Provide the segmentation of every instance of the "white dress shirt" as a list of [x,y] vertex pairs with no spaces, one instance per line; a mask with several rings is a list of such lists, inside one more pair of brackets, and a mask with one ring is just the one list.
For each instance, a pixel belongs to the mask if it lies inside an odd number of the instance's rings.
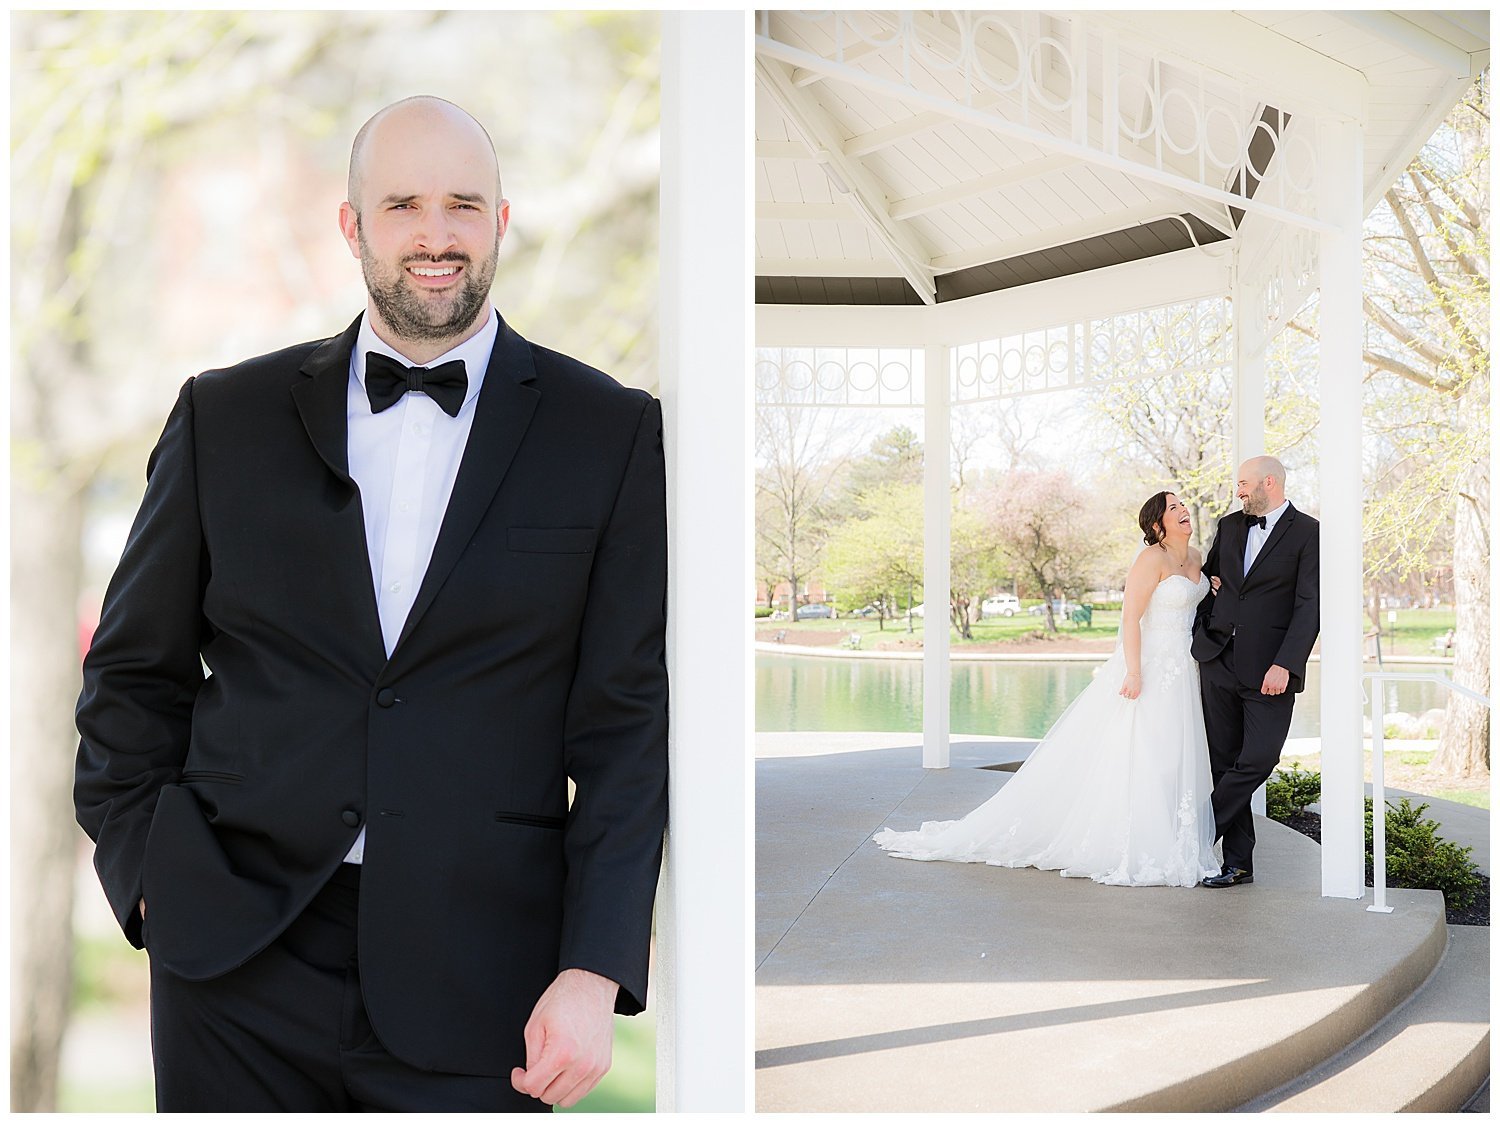
[[1276,509],[1265,513],[1266,524],[1264,529],[1257,524],[1249,527],[1247,537],[1244,561],[1244,573],[1247,574],[1276,524],[1289,505],[1289,501],[1285,500]]
[[[499,320],[491,307],[484,326],[465,342],[427,363],[417,364],[377,337],[366,314],[350,361],[347,408],[349,474],[358,485],[364,517],[370,571],[375,590],[386,655],[391,655],[427,569],[474,419],[476,403],[498,332]],[[373,414],[364,385],[366,356],[371,351],[383,353],[409,366],[434,366],[457,359],[464,361],[468,383],[465,399],[456,416],[450,418],[432,398],[419,391],[405,393],[394,406]],[[363,827],[344,861],[362,864],[366,833]]]

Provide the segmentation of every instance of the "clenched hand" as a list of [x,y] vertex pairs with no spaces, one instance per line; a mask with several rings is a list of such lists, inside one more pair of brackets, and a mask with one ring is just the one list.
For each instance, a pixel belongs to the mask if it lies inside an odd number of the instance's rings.
[[579,969],[562,970],[539,999],[523,1032],[526,1049],[526,1068],[514,1068],[511,1076],[513,1088],[553,1106],[571,1107],[591,1091],[610,1067],[613,1029],[613,1012],[618,986],[613,980]]
[[1273,664],[1266,673],[1261,689],[1261,694],[1272,695],[1279,695],[1285,692],[1289,683],[1289,673],[1287,669]]

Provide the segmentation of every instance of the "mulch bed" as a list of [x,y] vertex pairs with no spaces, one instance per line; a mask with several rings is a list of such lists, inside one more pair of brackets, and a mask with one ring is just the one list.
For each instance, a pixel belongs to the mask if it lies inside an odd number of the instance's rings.
[[[1463,910],[1448,906],[1446,910],[1448,925],[1490,926],[1490,877],[1480,874],[1482,887],[1473,903]],[[1277,820],[1321,844],[1321,816],[1314,812],[1302,811],[1292,813],[1288,818]],[[1366,886],[1373,885],[1367,868]],[[1402,887],[1390,883],[1391,888]]]

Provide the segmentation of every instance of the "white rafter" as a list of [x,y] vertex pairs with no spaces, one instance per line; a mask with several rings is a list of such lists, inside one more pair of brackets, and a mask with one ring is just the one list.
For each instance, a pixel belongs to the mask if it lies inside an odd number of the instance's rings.
[[987,175],[964,181],[950,187],[891,201],[890,215],[899,222],[966,199],[986,194],[1049,175],[1073,166],[1077,162],[1066,156],[1052,155],[1018,165]]
[[768,58],[756,57],[756,68],[763,86],[773,97],[795,130],[801,133],[818,158],[848,189],[848,200],[864,220],[872,234],[892,257],[898,269],[927,305],[936,303],[935,273],[930,264],[931,254],[910,229],[892,220],[880,183],[859,162],[850,159],[843,153],[838,129],[807,92],[793,85],[785,67]]
[[[846,48],[843,52],[843,60],[850,63],[878,54],[891,44],[865,41]],[[812,71],[797,70],[792,72],[791,79],[792,83],[800,88],[812,85],[825,79],[825,75]]]
[[793,202],[763,202],[756,202],[755,217],[760,220],[825,222],[830,221],[858,221],[858,215],[845,203],[837,201],[831,203]]
[[[951,121],[951,115],[933,111],[925,111],[916,113],[903,119],[852,137],[843,145],[846,155],[857,158],[873,153]],[[1003,94],[990,90],[977,91],[968,103],[974,108],[986,109],[1004,100]]]
[[758,140],[755,144],[755,156],[759,159],[811,159],[815,154],[800,140],[777,141],[773,140]]

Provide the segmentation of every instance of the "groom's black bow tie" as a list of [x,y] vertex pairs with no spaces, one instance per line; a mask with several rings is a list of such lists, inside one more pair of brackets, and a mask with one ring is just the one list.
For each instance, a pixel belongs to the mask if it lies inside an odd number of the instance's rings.
[[367,352],[365,386],[373,413],[379,413],[393,405],[408,391],[422,391],[432,398],[451,418],[456,416],[465,399],[468,383],[463,360],[454,360],[432,368],[410,367],[382,353]]
[[1267,524],[1265,515],[1258,516],[1247,514],[1245,516],[1247,528],[1258,526],[1264,529]]

